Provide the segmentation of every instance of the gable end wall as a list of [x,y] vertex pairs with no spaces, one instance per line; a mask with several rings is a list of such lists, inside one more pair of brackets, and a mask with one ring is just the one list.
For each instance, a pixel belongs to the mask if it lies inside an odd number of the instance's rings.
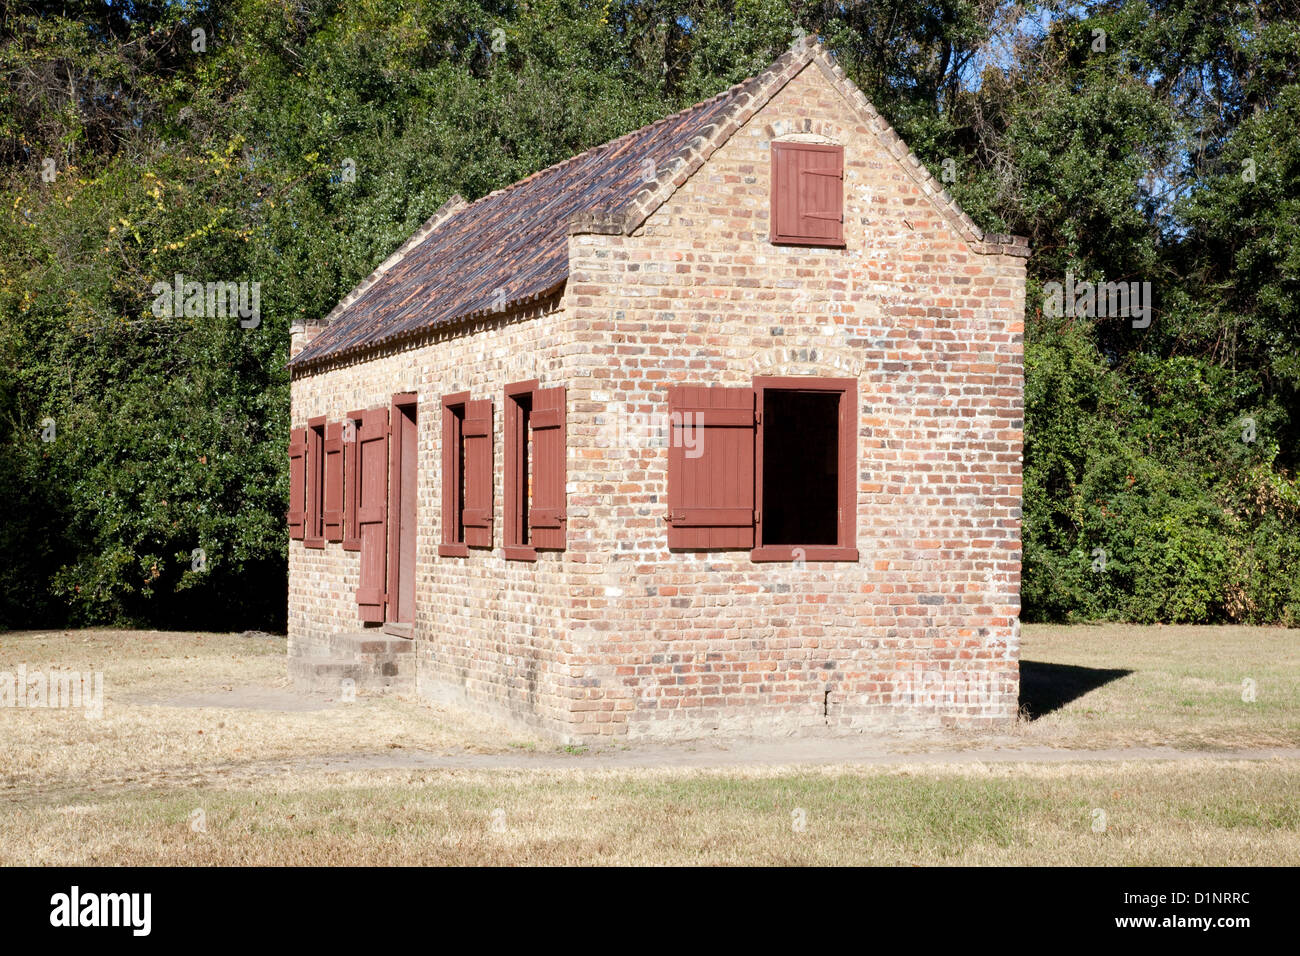
[[[631,736],[693,735],[713,731],[780,733],[946,724],[974,727],[1008,723],[1017,711],[1022,421],[1023,257],[978,253],[870,127],[816,64],[806,68],[722,146],[631,235],[574,235],[566,322],[584,351],[571,386],[571,440],[583,448],[570,495],[574,545],[574,667],[588,676],[587,705],[597,713],[616,701]],[[759,375],[856,377],[859,397],[857,563],[755,564],[748,552],[670,553],[666,543],[667,456],[652,416],[666,412],[669,385],[748,385]],[[846,249],[775,247],[768,243],[770,142],[777,138],[845,146]],[[578,733],[610,729],[579,717]]]

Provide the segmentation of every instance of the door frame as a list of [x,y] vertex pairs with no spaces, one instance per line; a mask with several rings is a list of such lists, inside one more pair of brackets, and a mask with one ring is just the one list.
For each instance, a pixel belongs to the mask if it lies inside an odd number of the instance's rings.
[[[419,415],[417,393],[412,391],[393,394],[390,411],[389,450],[387,573],[383,631],[387,633],[407,638],[413,638],[416,597],[416,569],[418,562],[418,548],[413,556],[408,569],[409,585],[404,584],[402,558],[402,500],[408,492],[414,496],[414,518],[410,533],[417,535],[419,509],[418,488],[419,465],[418,456]],[[406,451],[403,430],[403,419],[409,410],[414,426],[414,467],[410,475],[403,474],[403,462]],[[405,585],[411,588],[411,621],[393,620],[400,605],[400,591]]]

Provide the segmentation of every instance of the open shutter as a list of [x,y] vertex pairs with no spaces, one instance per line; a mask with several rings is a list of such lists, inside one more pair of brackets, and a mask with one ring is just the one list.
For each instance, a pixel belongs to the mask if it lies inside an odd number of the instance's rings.
[[533,442],[534,470],[532,504],[529,510],[530,541],[535,548],[564,549],[566,541],[566,416],[565,387],[534,390],[530,420]]
[[358,444],[357,437],[363,412],[350,412],[342,424],[341,429],[342,460],[343,466],[343,532],[342,547],[346,550],[356,551],[360,549],[360,540],[357,513],[357,497],[359,485],[358,474]]
[[342,436],[343,424],[339,422],[326,424],[324,446],[324,494],[323,513],[324,535],[327,541],[336,542],[341,541],[343,534],[343,481],[344,469]]
[[772,181],[771,238],[773,242],[812,245],[841,246],[843,242],[844,199],[843,195],[844,147],[801,143],[774,143],[772,147]]
[[755,539],[755,402],[754,389],[680,386],[668,389],[671,433],[668,457],[668,547],[678,549],[753,548]]
[[464,506],[462,520],[466,546],[492,548],[493,526],[493,409],[491,399],[466,401],[462,430],[464,453]]
[[357,435],[358,476],[359,480],[357,513],[360,542],[360,578],[356,595],[360,619],[367,622],[382,622],[384,618],[387,546],[387,498],[389,418],[387,408],[364,411]]
[[307,434],[305,428],[291,429],[288,449],[290,465],[289,472],[290,487],[287,520],[291,539],[304,539],[306,516],[306,462]]

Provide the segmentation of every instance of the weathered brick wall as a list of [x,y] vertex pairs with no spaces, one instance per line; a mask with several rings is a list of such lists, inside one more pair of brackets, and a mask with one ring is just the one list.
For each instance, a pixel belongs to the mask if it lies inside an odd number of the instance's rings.
[[[570,740],[592,735],[671,736],[711,732],[793,733],[954,723],[974,727],[1011,719],[1017,707],[1024,259],[975,240],[924,194],[928,177],[911,173],[839,88],[835,75],[813,62],[726,142],[633,235],[575,234],[562,309],[541,317],[503,317],[368,360],[294,377],[293,422],[384,404],[403,389],[419,392],[419,514],[416,628],[420,693],[503,714]],[[664,414],[669,384],[749,385],[755,375],[811,375],[858,379],[858,563],[756,564],[744,552],[671,553],[666,539],[666,448],[633,417]],[[529,563],[502,559],[502,386],[532,377],[569,388],[569,550]],[[464,389],[495,403],[495,549],[440,559],[440,396]],[[771,246],[768,241],[769,145],[775,137],[845,145],[846,249]],[[357,554],[332,543],[315,552],[294,541],[290,548],[290,652],[310,651],[312,634],[356,629]]]
[[[633,235],[574,235],[566,321],[586,352],[576,359],[571,389],[571,442],[598,448],[581,452],[571,467],[570,528],[575,600],[575,668],[587,677],[576,732],[663,736],[710,731],[798,732],[824,728],[993,723],[1015,715],[1018,685],[1014,622],[1019,610],[1023,258],[975,253],[814,63],[731,138]],[[668,384],[749,385],[756,374],[855,377],[859,391],[857,563],[754,564],[747,552],[669,553],[665,536],[667,453],[621,434],[632,415],[666,410]],[[769,144],[775,137],[845,145],[846,249],[771,246],[768,240]]]
[[[544,386],[561,383],[561,321],[552,314],[505,315],[474,323],[465,335],[435,337],[364,361],[352,360],[292,381],[292,417],[295,427],[320,414],[335,422],[353,410],[388,406],[395,392],[416,391],[418,442],[416,600],[417,686],[422,695],[513,718],[525,724],[553,729],[568,719],[563,695],[562,608],[567,596],[558,555],[543,553],[535,563],[506,562],[501,556],[502,420],[501,396],[504,384],[537,377]],[[441,484],[441,396],[462,391],[494,400],[496,549],[471,549],[468,558],[439,557]],[[291,540],[289,559],[289,655],[324,655],[326,633],[362,630],[355,599],[360,554],[328,541],[320,551]]]

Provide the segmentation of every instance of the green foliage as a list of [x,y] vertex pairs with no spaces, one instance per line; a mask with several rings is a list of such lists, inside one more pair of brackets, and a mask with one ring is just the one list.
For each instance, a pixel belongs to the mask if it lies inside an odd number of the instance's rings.
[[1026,349],[1025,546],[1024,606],[1037,618],[1052,620],[1112,620],[1185,623],[1229,620],[1300,623],[1300,580],[1286,569],[1300,559],[1300,499],[1295,482],[1277,469],[1276,408],[1256,409],[1262,392],[1258,380],[1191,357],[1140,357],[1125,378],[1111,370],[1082,325],[1039,322]]
[[[276,629],[284,620],[288,327],[297,319],[322,315],[454,192],[473,198],[714,93],[764,68],[800,31],[817,34],[936,175],[955,170],[946,185],[982,227],[1029,236],[1034,252],[1027,305],[1023,600],[1027,619],[1300,622],[1300,500],[1295,477],[1300,421],[1300,17],[1289,3],[1234,4],[1223,0],[1103,0],[1023,6],[991,0],[814,4],[796,0],[314,0],[224,0],[144,3],[9,3],[0,14],[0,423],[0,626],[97,622]],[[1143,331],[1122,320],[1044,319],[1040,286],[1070,271],[1080,278],[1152,282],[1156,321]],[[233,320],[154,316],[152,285],[179,274],[202,281],[260,281],[262,323],[249,330]],[[59,175],[41,179],[48,158]]]

